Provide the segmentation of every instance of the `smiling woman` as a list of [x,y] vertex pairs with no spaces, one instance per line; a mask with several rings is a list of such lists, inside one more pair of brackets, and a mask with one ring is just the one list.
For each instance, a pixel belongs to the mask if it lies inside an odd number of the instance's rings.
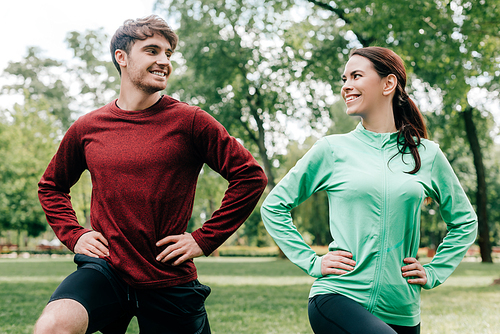
[[[344,83],[341,93],[349,115],[360,116],[362,121],[354,131],[341,135],[333,135],[320,139],[270,193],[261,207],[263,221],[268,231],[288,258],[307,273],[316,278],[309,295],[309,319],[315,333],[347,332],[352,333],[402,333],[415,334],[420,332],[420,288],[430,289],[443,283],[459,263],[476,237],[477,218],[450,165],[436,144],[428,140],[422,115],[405,91],[406,74],[402,60],[392,50],[376,47],[369,47],[353,51],[342,76]],[[306,244],[294,225],[291,214],[292,209],[320,190],[326,191],[330,206],[329,227],[333,240],[326,255],[320,257]],[[436,201],[449,231],[432,262],[422,265],[416,258],[420,236],[420,208],[428,196]]]
[[[348,114],[361,116],[363,126],[368,130],[381,133],[388,132],[398,132],[398,147],[401,142],[399,153],[405,155],[408,148],[415,161],[415,167],[410,173],[416,173],[419,169],[421,164],[418,147],[422,138],[428,138],[425,122],[419,109],[405,91],[406,83],[406,72],[403,62],[400,57],[391,50],[379,47],[371,47],[354,50],[344,72],[349,73],[354,80],[349,81],[344,73],[342,78],[344,82],[341,93],[346,102]],[[356,94],[358,88],[364,93]],[[368,101],[363,104],[357,103],[364,100]]]
[[[351,57],[346,66],[345,71],[342,77],[344,84],[341,91],[341,96],[343,97],[347,107],[347,114],[353,116],[362,116],[364,127],[370,130],[379,130],[376,132],[395,132],[396,128],[393,121],[392,104],[392,97],[396,84],[396,77],[392,74],[385,77],[380,77],[369,60],[364,57],[355,55]],[[369,125],[378,129],[368,128]]]

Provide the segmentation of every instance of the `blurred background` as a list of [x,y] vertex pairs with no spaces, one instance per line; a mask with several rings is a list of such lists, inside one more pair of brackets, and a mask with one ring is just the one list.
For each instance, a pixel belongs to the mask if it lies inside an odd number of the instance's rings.
[[[341,1],[315,0],[268,1],[260,0],[153,1],[107,0],[79,2],[58,0],[9,2],[1,0],[0,9],[0,27],[3,31],[0,61],[0,249],[3,256],[68,253],[49,228],[37,198],[37,183],[70,124],[80,116],[117,98],[120,80],[109,53],[109,38],[125,19],[142,17],[153,13],[164,17],[178,34],[180,42],[173,57],[174,72],[164,93],[204,109],[217,119],[254,154],[264,168],[269,179],[268,192],[321,135],[350,132],[360,120],[345,115],[345,106],[339,95],[341,84],[340,77],[351,49],[366,46],[383,46],[394,50],[404,60],[409,77],[408,91],[425,116],[431,140],[438,142],[455,170],[479,216],[479,237],[467,256],[470,260],[488,262],[500,256],[500,136],[500,3],[490,0],[391,0],[345,0]],[[328,203],[325,193],[318,193],[293,211],[295,222],[307,242],[322,252],[331,240],[328,227]],[[218,255],[277,255],[277,248],[265,231],[258,207],[248,220],[220,250]],[[227,182],[208,168],[204,168],[199,179],[195,207],[188,231],[199,228],[220,204]],[[437,203],[423,206],[421,234],[421,256],[431,256],[446,232]],[[72,190],[72,200],[81,224],[89,227],[90,177],[86,172]]]

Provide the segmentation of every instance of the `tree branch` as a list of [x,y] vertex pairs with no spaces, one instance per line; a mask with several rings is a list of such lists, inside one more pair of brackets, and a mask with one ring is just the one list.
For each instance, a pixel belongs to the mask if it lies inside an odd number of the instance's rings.
[[[334,13],[347,24],[352,25],[352,21],[348,18],[347,18],[345,14],[346,14],[344,10],[340,8],[334,8],[334,7],[330,5],[317,0],[307,0],[311,3],[326,10],[330,11]],[[370,46],[375,40],[375,38],[365,38],[360,34],[357,32],[353,31],[357,38],[360,43],[365,47]]]
[[258,139],[253,132],[252,128],[251,130],[247,123],[240,118],[241,119],[239,119],[243,127],[246,131],[251,140],[255,142],[257,144],[259,143]]

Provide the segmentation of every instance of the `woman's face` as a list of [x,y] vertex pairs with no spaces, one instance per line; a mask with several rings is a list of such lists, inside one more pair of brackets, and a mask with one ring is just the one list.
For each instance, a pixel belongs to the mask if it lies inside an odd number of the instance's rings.
[[357,55],[353,55],[346,64],[342,78],[344,84],[341,90],[341,94],[347,106],[347,114],[353,116],[360,116],[364,118],[380,110],[386,101],[384,94],[385,78],[381,78],[375,70],[371,62],[367,58]]

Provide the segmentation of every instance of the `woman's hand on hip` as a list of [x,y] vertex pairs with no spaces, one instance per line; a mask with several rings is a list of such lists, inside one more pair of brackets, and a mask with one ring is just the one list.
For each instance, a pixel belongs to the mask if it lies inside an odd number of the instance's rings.
[[321,268],[321,273],[323,276],[332,274],[335,275],[340,275],[344,274],[353,270],[356,263],[352,258],[353,256],[350,252],[339,250],[329,252],[322,257]]
[[411,284],[425,285],[427,282],[427,276],[425,270],[419,261],[415,258],[406,258],[402,261],[408,265],[402,267],[402,277],[408,277],[408,283]]

